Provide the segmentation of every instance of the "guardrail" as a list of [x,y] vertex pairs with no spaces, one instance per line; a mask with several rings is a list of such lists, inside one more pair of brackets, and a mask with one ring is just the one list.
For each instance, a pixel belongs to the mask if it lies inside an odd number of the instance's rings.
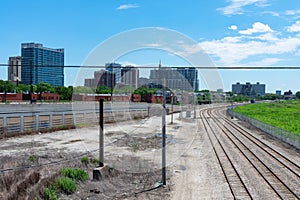
[[[60,112],[56,111],[54,112],[47,112],[19,113],[17,117],[14,113],[10,114],[0,115],[0,136],[7,136],[10,134],[14,134],[35,132],[52,129],[63,129],[68,127],[81,126],[85,126],[94,125],[99,123],[99,111],[64,111]],[[144,118],[148,116],[148,109],[131,109],[129,110],[122,110],[104,111],[104,122],[107,123],[120,121],[124,121],[133,119]]]
[[300,149],[300,135],[287,131],[282,129],[263,122],[257,120],[252,118],[233,111],[230,107],[227,111],[229,113],[228,114],[241,120],[249,123],[259,129],[269,134],[270,135],[275,137],[297,148],[298,149]]

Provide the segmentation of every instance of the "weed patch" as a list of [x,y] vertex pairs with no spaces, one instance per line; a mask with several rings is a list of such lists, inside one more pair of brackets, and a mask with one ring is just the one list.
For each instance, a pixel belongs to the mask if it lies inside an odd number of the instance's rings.
[[77,189],[77,185],[75,181],[69,178],[65,177],[59,177],[57,181],[57,185],[60,190],[66,194],[70,194],[74,193]]
[[60,170],[60,174],[65,177],[69,178],[76,181],[83,181],[88,180],[89,177],[88,176],[87,172],[85,170],[78,168],[72,169],[74,168],[63,168]]

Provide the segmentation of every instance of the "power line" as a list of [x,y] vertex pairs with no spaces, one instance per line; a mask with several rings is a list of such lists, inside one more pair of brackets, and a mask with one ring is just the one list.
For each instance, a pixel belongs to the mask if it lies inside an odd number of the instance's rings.
[[[286,69],[295,70],[299,70],[300,66],[180,66],[176,67],[170,66],[165,66],[160,68],[165,69],[171,68],[174,69],[181,69],[179,68],[185,69],[189,68],[204,69],[220,69],[229,70],[227,69],[236,70],[248,69],[259,70],[281,70]],[[32,65],[34,67],[53,67],[62,68],[60,67],[67,68],[80,68],[103,69],[107,68],[107,66],[87,65],[66,65],[62,66],[42,65]],[[159,66],[132,66],[136,68],[153,69],[159,68]],[[17,66],[22,66],[26,67],[31,66],[31,65],[16,65],[4,64],[0,64],[0,67]],[[114,67],[113,65],[111,68],[121,68],[118,66]]]

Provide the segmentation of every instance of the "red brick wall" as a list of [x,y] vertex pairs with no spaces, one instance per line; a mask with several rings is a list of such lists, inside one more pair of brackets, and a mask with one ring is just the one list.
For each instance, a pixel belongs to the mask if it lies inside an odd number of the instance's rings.
[[[8,93],[7,95],[6,93],[6,101],[15,101],[19,102],[22,101],[22,95],[21,93],[13,94]],[[0,101],[3,101],[5,98],[5,94],[0,94]]]

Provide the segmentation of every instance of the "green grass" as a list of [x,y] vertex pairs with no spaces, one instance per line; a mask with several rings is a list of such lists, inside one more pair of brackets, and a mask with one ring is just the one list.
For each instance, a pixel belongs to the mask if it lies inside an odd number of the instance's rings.
[[71,168],[65,167],[67,168],[61,168],[59,172],[60,176],[55,182],[51,184],[49,188],[45,188],[44,191],[44,199],[49,200],[57,200],[59,199],[57,195],[62,192],[68,195],[74,193],[77,189],[77,185],[78,181],[85,181],[89,179],[88,173],[84,170],[79,168]]
[[59,179],[58,177],[57,184],[60,190],[64,192],[66,194],[70,194],[74,193],[77,189],[77,185],[75,181],[69,178],[65,177],[60,177]]
[[234,110],[235,112],[243,114],[258,120],[272,125],[294,133],[300,135],[300,100],[291,100],[287,101],[269,102],[265,103],[251,104],[243,106],[236,107]]
[[44,191],[44,195],[46,200],[58,200],[57,193],[56,195],[56,190],[52,188],[45,188]]
[[82,157],[81,159],[81,163],[85,165],[86,167],[88,165],[90,160],[89,159],[88,157]]
[[89,179],[88,173],[84,170],[79,168],[63,168],[60,170],[60,174],[65,177],[67,177],[73,180],[80,181],[84,181]]
[[100,161],[98,160],[100,159],[94,158],[90,158],[90,162],[94,164],[96,167],[98,165]]

